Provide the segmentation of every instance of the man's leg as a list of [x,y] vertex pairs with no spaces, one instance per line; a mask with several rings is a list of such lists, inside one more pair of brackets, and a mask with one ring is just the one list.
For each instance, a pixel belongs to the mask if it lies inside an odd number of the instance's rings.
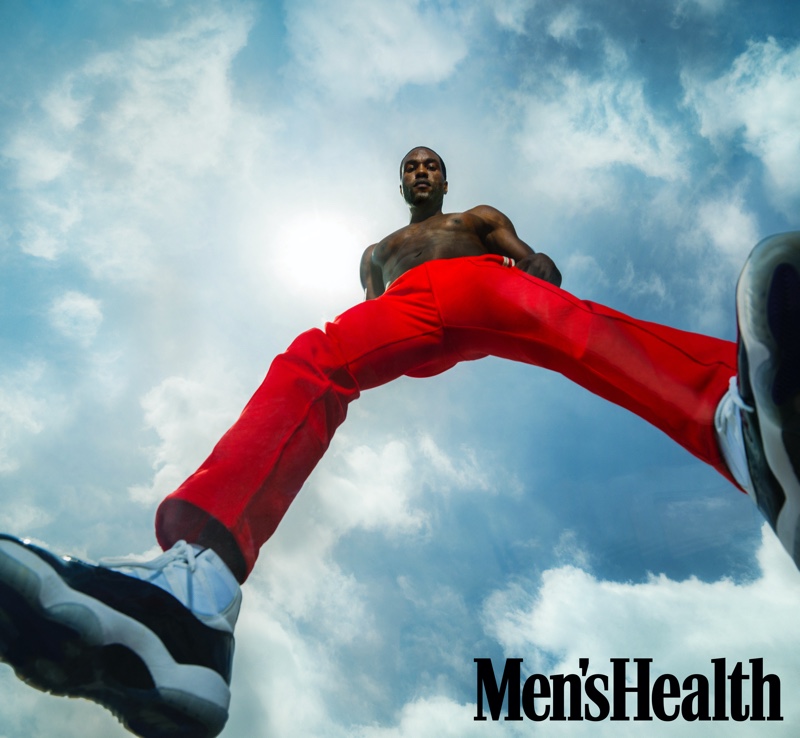
[[[497,260],[476,258],[461,260],[456,280],[445,271],[444,263],[432,262],[428,264],[449,343],[463,359],[488,354],[557,371],[589,391],[640,416],[731,480],[715,437],[714,414],[732,376],[736,375],[736,343],[636,319],[593,302],[581,300],[561,289],[515,269],[504,268]],[[521,397],[535,406],[538,390],[533,382]]]
[[351,308],[320,330],[314,329],[299,336],[284,353],[275,358],[264,380],[232,427],[228,430],[199,469],[159,506],[156,519],[157,538],[165,549],[181,538],[213,548],[224,558],[241,582],[250,573],[263,543],[272,535],[298,491],[327,449],[337,427],[345,420],[348,405],[364,390],[382,385],[425,365],[431,374],[446,370],[460,359],[449,350],[426,269],[419,267],[401,276],[384,295]]
[[[158,537],[165,548],[180,538],[235,554],[222,554],[241,581],[251,569],[260,547],[274,531],[300,488],[326,449],[336,428],[344,420],[348,405],[363,390],[383,384],[403,374],[433,375],[460,361],[493,355],[557,370],[589,390],[643,417],[732,480],[715,439],[714,412],[736,370],[736,344],[633,319],[602,306],[579,300],[564,291],[515,269],[501,257],[490,256],[429,262],[403,275],[383,296],[350,309],[325,328],[304,333],[271,367],[267,376],[241,416],[198,471],[160,505],[157,518]],[[534,404],[537,390],[532,382],[529,397]]]
[[[207,600],[215,603],[207,625],[214,633],[208,643],[234,622],[239,596],[231,570],[240,581],[249,573],[260,546],[272,533],[360,391],[405,374],[427,377],[459,362],[491,354],[556,370],[593,392],[640,415],[730,478],[713,431],[714,412],[736,367],[734,344],[639,321],[585,301],[511,268],[494,256],[427,263],[402,276],[383,297],[349,310],[322,331],[308,332],[279,357],[242,415],[198,472],[160,506],[158,518],[159,540],[167,546],[179,537],[211,548],[199,554],[208,575]],[[144,713],[175,721],[161,733],[151,726],[142,735],[215,735],[228,706],[208,719],[193,701],[195,686],[175,688],[168,680],[180,676],[175,664],[195,664],[191,654],[170,652],[171,665],[149,647],[139,668],[126,672],[141,683],[120,682],[103,655],[108,645],[123,644],[146,623],[125,611],[150,605],[179,621],[194,612],[196,553],[192,547],[177,542],[161,562],[117,568],[114,578],[98,577],[99,570],[63,564],[47,553],[11,538],[0,539],[0,656],[44,689],[88,696],[119,712],[122,695],[129,726]],[[96,671],[88,676],[73,668],[67,680],[83,679],[102,695],[85,688],[60,689],[56,668],[77,648]],[[178,610],[124,581],[132,577],[177,594]],[[790,330],[776,341],[783,367],[795,367],[789,348],[797,333]],[[761,301],[771,305],[791,293],[791,273],[782,288],[761,288]],[[20,655],[20,640],[28,631],[28,617],[35,621],[37,639]],[[755,392],[755,417],[768,413],[777,400],[761,401]],[[204,680],[218,665],[197,663],[197,672]],[[176,571],[188,570],[184,584],[167,581]],[[48,668],[31,676],[24,668],[43,661]],[[791,320],[778,319],[779,324],[800,324],[800,317],[789,309]],[[791,462],[796,465],[795,445],[785,443]],[[796,406],[795,385],[789,382],[789,400]],[[169,699],[182,692],[177,711]],[[180,715],[190,727],[180,733]],[[800,275],[797,258],[789,267]],[[800,243],[789,252],[800,255]],[[769,362],[758,361],[757,372]]]
[[[737,315],[740,337],[737,344],[636,320],[599,305],[579,300],[559,289],[512,270],[507,278],[496,265],[478,259],[465,262],[462,283],[432,278],[439,286],[437,297],[448,342],[463,358],[491,354],[556,370],[587,389],[643,417],[751,495],[796,564],[800,567],[800,231],[766,238],[750,254],[737,286]],[[469,269],[486,271],[488,276],[470,278]],[[432,262],[426,266],[433,274],[441,265]],[[536,282],[538,289],[529,289],[525,282]]]
[[405,275],[386,297],[357,306],[322,331],[309,331],[273,362],[264,383],[197,473],[160,507],[157,521],[159,538],[168,550],[153,561],[109,561],[99,567],[67,557],[60,558],[27,541],[0,535],[0,659],[9,663],[26,683],[51,693],[90,698],[110,709],[131,731],[148,738],[211,738],[220,732],[227,718],[234,627],[241,599],[237,580],[243,580],[254,562],[260,545],[271,535],[297,491],[324,452],[336,427],[344,420],[347,404],[366,388],[390,381],[406,369],[439,361],[440,371],[449,366],[441,346],[442,331],[424,271]]

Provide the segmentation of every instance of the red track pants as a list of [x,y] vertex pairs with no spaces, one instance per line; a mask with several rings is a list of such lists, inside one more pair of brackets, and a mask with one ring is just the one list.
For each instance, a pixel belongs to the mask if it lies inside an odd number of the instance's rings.
[[159,542],[166,548],[181,538],[216,548],[242,581],[250,573],[262,544],[272,535],[296,494],[326,450],[337,427],[345,420],[348,405],[364,390],[381,385],[402,375],[432,376],[462,361],[491,355],[552,369],[596,394],[641,416],[733,482],[719,451],[713,429],[714,411],[736,369],[736,344],[639,320],[576,297],[510,266],[503,257],[490,255],[431,261],[401,275],[381,297],[356,305],[320,330],[314,329],[299,336],[284,354],[277,356],[261,386],[200,468],[158,507],[156,525]]

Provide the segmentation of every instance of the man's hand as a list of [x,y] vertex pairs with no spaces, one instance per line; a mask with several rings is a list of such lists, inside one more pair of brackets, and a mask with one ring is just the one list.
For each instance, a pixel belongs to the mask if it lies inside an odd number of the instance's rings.
[[531,275],[553,284],[558,287],[561,287],[562,276],[552,259],[545,254],[541,253],[533,253],[516,262],[516,267]]
[[562,280],[562,275],[551,258],[542,253],[534,253],[530,246],[521,240],[517,234],[511,221],[504,214],[492,207],[484,205],[480,205],[466,212],[478,218],[481,225],[478,234],[490,253],[513,258],[518,268],[531,275],[560,287]]

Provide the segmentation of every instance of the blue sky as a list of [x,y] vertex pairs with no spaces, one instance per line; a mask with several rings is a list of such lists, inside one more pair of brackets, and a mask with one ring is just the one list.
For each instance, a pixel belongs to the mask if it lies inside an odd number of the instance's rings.
[[[640,317],[732,339],[734,282],[750,247],[767,234],[800,227],[800,7],[775,0],[575,1],[568,0],[201,2],[28,2],[9,0],[0,5],[0,435],[0,528],[46,541],[60,551],[95,558],[153,549],[152,517],[158,501],[194,470],[255,389],[272,359],[302,330],[322,323],[361,299],[357,265],[364,247],[407,222],[397,185],[398,160],[414,144],[432,145],[447,161],[451,212],[488,203],[509,215],[522,238],[558,261],[568,291]],[[486,359],[427,380],[403,380],[363,395],[262,556],[245,589],[227,736],[365,737],[642,735],[638,723],[475,723],[473,658],[522,657],[530,671],[576,672],[580,656],[607,672],[609,657],[651,657],[658,672],[711,674],[710,658],[760,658],[782,680],[784,723],[652,724],[651,735],[792,736],[798,719],[800,578],[747,498],[644,422],[539,369]],[[26,688],[1,669],[0,738],[124,736],[112,717],[84,702],[53,699]]]

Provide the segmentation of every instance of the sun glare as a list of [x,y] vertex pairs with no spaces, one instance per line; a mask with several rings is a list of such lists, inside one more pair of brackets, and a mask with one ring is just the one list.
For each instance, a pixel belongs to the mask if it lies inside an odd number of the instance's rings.
[[337,216],[327,213],[318,212],[285,218],[286,225],[278,232],[271,261],[281,275],[283,284],[292,291],[316,294],[332,295],[351,292],[359,289],[359,258],[368,244],[361,229]]

